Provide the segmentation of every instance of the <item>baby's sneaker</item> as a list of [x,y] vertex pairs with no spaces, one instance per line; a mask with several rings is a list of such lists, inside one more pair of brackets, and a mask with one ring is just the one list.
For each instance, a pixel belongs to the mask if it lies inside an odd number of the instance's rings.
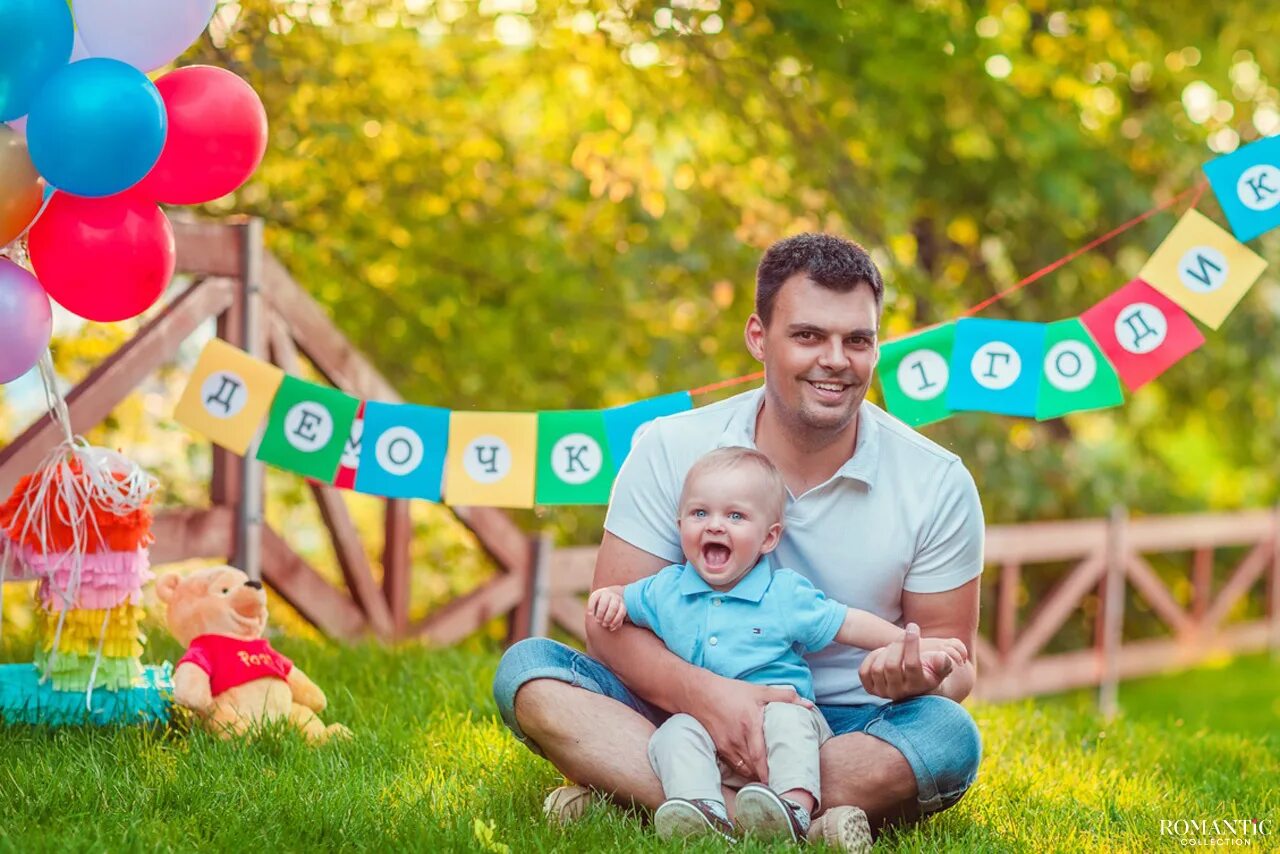
[[757,783],[751,783],[744,786],[738,791],[735,801],[735,815],[738,825],[743,831],[765,839],[785,839],[795,842],[804,841],[811,821],[808,811],[796,804],[782,798],[767,786]]
[[731,842],[736,842],[732,826],[725,817],[723,804],[701,799],[692,800],[679,798],[670,798],[658,807],[653,816],[654,825],[658,836],[663,839],[691,837],[711,833]]

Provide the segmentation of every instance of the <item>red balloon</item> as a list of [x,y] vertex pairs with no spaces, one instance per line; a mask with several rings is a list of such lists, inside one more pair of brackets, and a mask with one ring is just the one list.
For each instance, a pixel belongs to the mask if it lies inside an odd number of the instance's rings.
[[158,162],[134,191],[166,204],[201,204],[231,193],[247,181],[263,158],[267,143],[267,118],[263,105],[254,90],[243,80],[225,69],[207,66],[188,66],[170,72],[154,82],[167,109],[168,125],[166,140]]
[[111,322],[135,317],[156,302],[171,279],[175,268],[175,244],[173,230],[166,216],[154,202],[130,192],[101,198],[85,198],[57,191],[28,234],[29,255],[36,274],[51,298],[69,311],[90,321]]

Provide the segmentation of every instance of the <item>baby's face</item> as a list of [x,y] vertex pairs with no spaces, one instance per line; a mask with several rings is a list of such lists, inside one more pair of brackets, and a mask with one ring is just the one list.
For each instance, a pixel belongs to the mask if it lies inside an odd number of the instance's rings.
[[731,587],[754,566],[761,556],[776,547],[781,531],[781,525],[767,496],[760,476],[746,466],[725,471],[709,472],[697,477],[688,484],[679,520],[682,548],[686,557],[706,582],[715,589],[723,590]]

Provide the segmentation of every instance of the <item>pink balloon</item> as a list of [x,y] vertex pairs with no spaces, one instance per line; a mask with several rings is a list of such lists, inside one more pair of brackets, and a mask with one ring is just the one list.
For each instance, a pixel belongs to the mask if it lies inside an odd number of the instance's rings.
[[52,313],[48,297],[38,280],[23,268],[6,259],[0,258],[0,384],[9,383],[23,375],[34,366],[50,343],[52,328]]

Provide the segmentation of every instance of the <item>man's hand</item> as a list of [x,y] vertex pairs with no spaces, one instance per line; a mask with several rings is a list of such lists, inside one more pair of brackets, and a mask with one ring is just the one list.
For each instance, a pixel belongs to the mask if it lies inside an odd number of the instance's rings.
[[798,695],[794,688],[760,686],[707,673],[698,679],[682,710],[697,719],[707,730],[716,746],[719,755],[733,771],[752,780],[767,783],[768,769],[763,730],[763,712],[766,705],[775,702],[797,703],[812,709],[814,704]]
[[934,692],[957,664],[948,651],[938,650],[922,653],[919,627],[914,623],[908,623],[900,640],[870,652],[863,661],[859,673],[864,687],[869,694],[896,701]]
[[616,631],[623,623],[627,615],[627,611],[621,586],[611,586],[599,588],[592,592],[587,602],[587,613],[591,616],[603,627],[611,631]]

